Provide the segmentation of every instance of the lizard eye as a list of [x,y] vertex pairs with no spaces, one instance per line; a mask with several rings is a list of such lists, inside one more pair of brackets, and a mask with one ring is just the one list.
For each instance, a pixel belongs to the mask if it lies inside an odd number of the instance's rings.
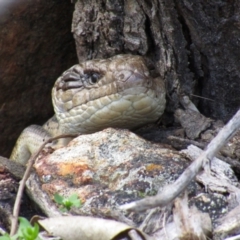
[[102,75],[96,72],[88,72],[90,73],[85,73],[83,78],[86,82],[87,80],[87,83],[92,84],[92,85],[97,83],[102,76]]
[[97,83],[100,77],[97,73],[93,73],[92,76],[91,75],[89,79],[90,83],[94,84]]

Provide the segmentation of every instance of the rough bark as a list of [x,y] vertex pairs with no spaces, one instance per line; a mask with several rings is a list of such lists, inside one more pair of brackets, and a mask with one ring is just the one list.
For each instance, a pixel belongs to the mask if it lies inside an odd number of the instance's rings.
[[204,1],[200,0],[196,1],[176,1],[178,13],[182,18],[182,25],[187,41],[187,46],[189,49],[189,59],[191,70],[194,74],[194,78],[198,81],[198,91],[201,96],[209,98],[215,101],[201,100],[199,106],[204,113],[213,117],[220,118],[224,120],[229,119],[236,111],[239,107],[239,78],[240,74],[239,69],[240,58],[238,50],[240,45],[239,38],[240,37],[239,24],[240,5],[239,1],[227,1],[223,0],[219,1],[214,0],[210,1]]
[[[78,60],[84,60],[88,58],[105,58],[120,53],[133,53],[146,56],[155,66],[158,72],[165,80],[169,97],[167,111],[172,112],[179,106],[179,98],[182,94],[187,95],[197,104],[202,113],[210,117],[227,120],[235,113],[239,106],[239,77],[240,73],[238,69],[240,58],[238,53],[239,43],[239,16],[240,10],[238,1],[213,0],[209,1],[175,0],[138,0],[106,1],[102,0],[96,1],[81,0],[76,2],[72,28],[77,45]],[[192,95],[199,95],[207,99],[196,98]]]

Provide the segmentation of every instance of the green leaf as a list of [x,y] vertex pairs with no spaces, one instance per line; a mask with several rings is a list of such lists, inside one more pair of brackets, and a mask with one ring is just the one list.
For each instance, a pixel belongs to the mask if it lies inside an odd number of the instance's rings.
[[33,227],[28,220],[24,218],[20,217],[19,218],[19,227],[16,235],[17,237],[17,239],[28,240],[33,240],[38,239],[39,229],[39,228],[38,224],[35,223]]
[[70,199],[64,199],[63,202],[63,206],[68,210],[70,210],[72,206],[72,202],[70,201],[68,200]]
[[54,195],[54,201],[59,204],[63,204],[64,199],[63,196],[62,196],[57,193],[55,194]]
[[10,236],[8,235],[10,234],[5,234],[2,236],[0,236],[0,240],[11,240]]
[[22,229],[29,227],[33,227],[32,226],[29,221],[25,218],[21,217],[18,218],[19,222],[19,228]]
[[58,194],[55,194],[54,197],[55,202],[59,204],[60,206],[61,204],[60,210],[63,211],[70,210],[72,206],[79,207],[81,206],[81,202],[80,199],[79,199],[77,194],[72,194],[69,198],[65,198],[62,196]]
[[82,206],[81,205],[81,201],[78,196],[77,194],[73,194],[69,197],[69,201],[71,201],[73,206],[78,207]]
[[14,236],[10,237],[9,234],[5,234],[5,235],[0,237],[0,240],[39,240],[38,233],[39,235],[39,226],[36,222],[33,227],[28,220],[22,217],[19,217],[19,226],[17,232]]
[[37,238],[38,236],[39,231],[39,227],[38,224],[35,223],[33,227],[29,228],[31,227],[28,227],[22,230],[24,231],[22,231],[24,239],[29,240],[33,240]]

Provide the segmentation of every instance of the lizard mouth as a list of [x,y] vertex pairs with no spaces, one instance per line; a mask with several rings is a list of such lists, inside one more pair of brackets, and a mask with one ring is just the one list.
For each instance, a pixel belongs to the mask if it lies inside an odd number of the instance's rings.
[[66,91],[70,89],[77,89],[88,88],[94,87],[93,85],[95,84],[102,78],[103,74],[104,73],[88,70],[87,72],[86,69],[82,75],[81,71],[80,73],[75,69],[72,70],[74,71],[68,71],[64,73],[60,81],[57,82],[55,86],[57,91],[59,90]]

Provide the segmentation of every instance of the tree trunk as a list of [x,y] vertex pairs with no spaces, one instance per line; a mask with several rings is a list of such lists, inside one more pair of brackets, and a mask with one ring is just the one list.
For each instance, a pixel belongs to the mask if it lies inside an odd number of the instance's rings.
[[95,58],[104,58],[121,53],[131,53],[145,56],[155,67],[157,71],[165,81],[168,95],[168,103],[166,112],[173,112],[179,105],[179,100],[182,95],[188,95],[204,115],[219,119],[227,120],[238,110],[240,93],[239,82],[240,73],[238,68],[240,61],[239,47],[240,43],[240,21],[239,17],[240,9],[239,1],[212,0],[208,1],[198,0],[151,0],[122,0],[118,1],[90,0],[80,0],[76,2],[73,20],[72,29],[76,42],[79,61]]

